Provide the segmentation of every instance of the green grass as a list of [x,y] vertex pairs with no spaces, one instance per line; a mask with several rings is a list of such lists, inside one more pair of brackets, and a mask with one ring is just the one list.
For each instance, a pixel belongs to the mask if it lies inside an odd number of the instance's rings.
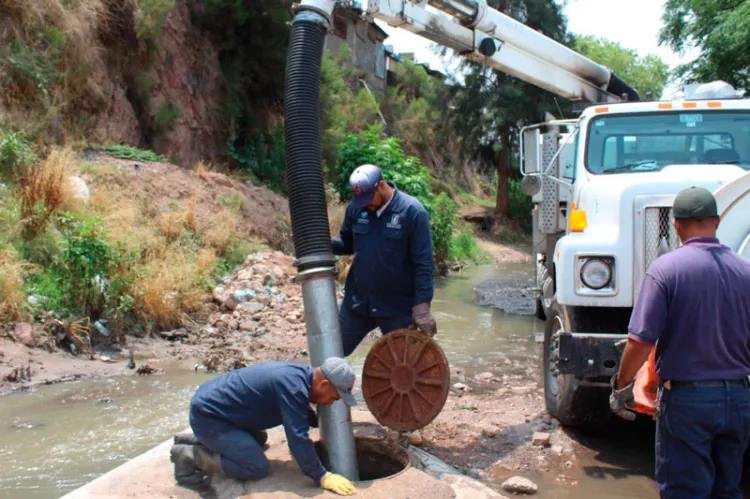
[[477,245],[475,234],[471,224],[463,224],[460,228],[453,233],[450,244],[449,259],[465,262],[471,262],[477,264],[485,263],[490,257]]
[[164,158],[152,151],[140,149],[127,145],[94,145],[91,149],[102,151],[116,158],[123,159],[145,162],[163,162]]
[[496,201],[493,199],[484,199],[472,194],[465,192],[458,195],[463,200],[470,203],[482,206],[493,207],[496,205]]
[[237,194],[229,194],[220,196],[217,200],[217,205],[223,208],[227,208],[237,212],[241,210],[244,204],[244,198]]

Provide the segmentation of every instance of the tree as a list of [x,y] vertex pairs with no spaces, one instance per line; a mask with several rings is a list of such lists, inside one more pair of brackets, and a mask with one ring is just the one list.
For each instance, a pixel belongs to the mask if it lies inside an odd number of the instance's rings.
[[622,47],[619,43],[603,38],[598,38],[591,36],[575,36],[573,45],[575,50],[596,62],[614,70],[617,75],[637,90],[643,99],[649,94],[658,99],[661,95],[669,75],[669,66],[658,57],[653,55],[649,55],[641,58],[636,51]]
[[[510,166],[515,140],[521,127],[530,122],[540,120],[545,112],[558,109],[554,94],[471,60],[463,60],[460,68],[466,73],[464,85],[454,84],[451,89],[448,106],[445,106],[445,119],[455,131],[456,140],[463,155],[480,161],[481,165],[497,168],[498,185],[495,212],[499,218],[508,217]],[[499,10],[551,38],[565,44],[569,43],[565,22],[559,5],[553,0],[489,0],[490,6]],[[561,98],[560,105],[566,106],[568,102]]]
[[667,45],[680,54],[687,48],[695,47],[700,50],[700,54],[694,61],[678,66],[675,74],[686,82],[705,82],[720,79],[729,83],[738,89],[750,90],[750,3],[744,0],[668,0],[662,18],[663,26],[660,32],[660,43]]

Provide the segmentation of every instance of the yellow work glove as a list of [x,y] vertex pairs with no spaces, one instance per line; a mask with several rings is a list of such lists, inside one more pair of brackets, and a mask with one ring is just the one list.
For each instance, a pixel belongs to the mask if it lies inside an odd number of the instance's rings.
[[343,496],[355,495],[357,491],[353,483],[343,476],[329,472],[327,472],[323,477],[320,482],[322,488]]

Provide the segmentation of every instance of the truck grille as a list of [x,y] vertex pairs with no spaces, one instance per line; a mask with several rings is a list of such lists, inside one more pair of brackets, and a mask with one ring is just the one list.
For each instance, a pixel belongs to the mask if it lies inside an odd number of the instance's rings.
[[644,215],[644,273],[654,260],[662,255],[678,248],[681,244],[673,225],[674,218],[671,207],[646,207]]

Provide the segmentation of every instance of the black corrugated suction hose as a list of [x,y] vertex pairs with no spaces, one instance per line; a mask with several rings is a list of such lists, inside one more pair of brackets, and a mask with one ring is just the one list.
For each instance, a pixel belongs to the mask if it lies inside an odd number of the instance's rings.
[[[300,260],[299,271],[325,263],[329,256],[331,265],[335,262],[331,245],[322,167],[319,93],[324,42],[326,32],[323,26],[315,22],[296,20],[293,25],[287,58],[285,92],[285,138],[287,187],[296,256]],[[304,263],[311,257],[315,257],[316,263]]]

